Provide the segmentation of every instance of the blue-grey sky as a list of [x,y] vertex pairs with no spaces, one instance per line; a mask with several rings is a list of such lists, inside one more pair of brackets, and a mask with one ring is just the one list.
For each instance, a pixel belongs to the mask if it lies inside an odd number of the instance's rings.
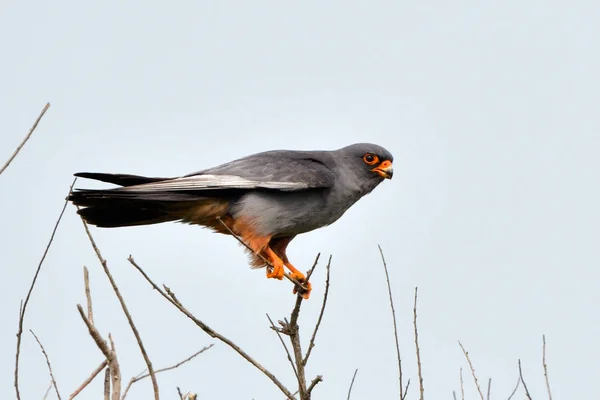
[[[482,384],[492,377],[492,398],[507,398],[517,379],[517,357],[522,359],[525,377],[534,397],[545,397],[541,355],[541,334],[547,334],[550,381],[555,398],[590,398],[598,377],[600,318],[598,314],[599,161],[600,59],[597,48],[600,4],[592,1],[416,2],[371,1],[291,2],[265,1],[102,2],[6,0],[0,10],[0,162],[8,158],[47,100],[53,104],[29,143],[0,178],[0,266],[3,276],[0,339],[0,398],[13,398],[13,358],[18,310],[75,171],[119,172],[160,176],[180,175],[266,149],[332,149],[356,142],[376,142],[395,154],[395,176],[356,204],[334,225],[297,238],[287,252],[296,265],[308,269],[317,252],[333,256],[330,302],[307,374],[326,379],[314,391],[314,399],[344,399],[355,367],[360,369],[352,392],[355,399],[396,398],[397,374],[390,310],[377,244],[385,249],[396,302],[405,375],[412,380],[409,399],[417,399],[412,317],[413,287],[419,286],[419,323],[426,398],[447,399],[459,388],[459,368],[464,367],[467,398],[478,397],[457,340],[468,348]],[[155,294],[125,259],[131,253],[155,280],[168,284],[197,316],[235,341],[293,388],[294,376],[264,313],[280,320],[290,313],[294,301],[289,284],[265,279],[263,271],[249,270],[246,255],[234,240],[190,225],[167,224],[93,232],[127,300],[155,367],[169,365],[213,341]],[[69,206],[30,303],[25,328],[35,330],[49,353],[64,398],[102,361],[74,306],[84,302],[82,265],[90,267],[96,322],[102,333],[114,336],[125,382],[145,367],[138,348],[73,209]],[[176,386],[195,391],[203,398],[281,399],[272,383],[224,345],[218,345],[181,370],[158,375],[163,398],[174,398]],[[21,365],[21,388],[24,398],[41,398],[48,384],[46,365],[35,342],[26,330]],[[304,304],[301,322],[305,341],[317,316],[324,287],[324,267],[313,278],[313,298]],[[152,389],[148,380],[134,385],[130,399],[149,398]],[[83,399],[99,398],[100,380],[79,396]]]

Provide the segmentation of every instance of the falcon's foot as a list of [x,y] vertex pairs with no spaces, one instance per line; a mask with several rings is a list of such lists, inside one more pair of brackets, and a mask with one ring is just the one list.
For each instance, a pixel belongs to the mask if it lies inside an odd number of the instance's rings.
[[[312,289],[311,283],[306,281],[306,276],[289,263],[284,264],[290,271],[290,277],[294,279],[299,282],[303,286],[300,289],[300,293],[304,299],[308,299],[310,297],[310,293]],[[295,294],[298,292],[299,288],[296,284],[292,292]]]
[[271,259],[270,262],[273,266],[273,268],[271,271],[267,266],[266,270],[266,274],[267,278],[272,278],[280,280],[282,280],[284,276],[285,271],[284,273],[283,263],[281,260]]

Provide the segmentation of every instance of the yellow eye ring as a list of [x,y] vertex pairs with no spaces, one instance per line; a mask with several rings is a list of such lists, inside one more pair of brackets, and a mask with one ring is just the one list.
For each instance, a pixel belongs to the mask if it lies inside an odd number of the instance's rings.
[[363,156],[363,161],[368,165],[375,165],[379,160],[378,156],[368,153]]

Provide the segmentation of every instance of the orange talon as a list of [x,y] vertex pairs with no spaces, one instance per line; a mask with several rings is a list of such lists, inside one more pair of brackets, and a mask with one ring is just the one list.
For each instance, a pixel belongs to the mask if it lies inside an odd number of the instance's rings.
[[266,268],[267,272],[266,273],[267,278],[272,278],[282,280],[284,276],[285,272],[283,266],[283,262],[269,247],[265,247],[264,253],[267,259],[273,266],[272,271],[269,271],[269,268]]

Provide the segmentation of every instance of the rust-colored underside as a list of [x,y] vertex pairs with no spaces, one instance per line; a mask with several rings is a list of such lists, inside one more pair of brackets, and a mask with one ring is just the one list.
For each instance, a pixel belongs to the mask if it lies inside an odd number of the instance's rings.
[[305,282],[306,278],[304,274],[294,267],[289,261],[286,254],[286,249],[293,237],[279,237],[275,238],[271,235],[264,236],[257,234],[252,220],[244,217],[233,218],[228,212],[228,201],[220,199],[210,199],[198,203],[186,208],[181,217],[184,222],[205,226],[219,233],[226,234],[231,234],[223,225],[224,222],[251,250],[251,266],[255,268],[265,266],[265,258],[273,267],[272,271],[267,268],[266,278],[283,279],[285,273],[284,266],[290,271],[290,277],[303,284],[308,290],[302,294],[305,299],[309,299],[311,288],[310,282]]

